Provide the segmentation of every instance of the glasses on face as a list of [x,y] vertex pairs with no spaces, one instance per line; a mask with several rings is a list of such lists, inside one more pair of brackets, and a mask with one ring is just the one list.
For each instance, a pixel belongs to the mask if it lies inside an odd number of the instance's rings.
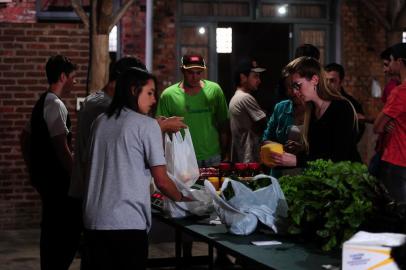
[[294,82],[291,84],[291,88],[296,91],[299,91],[301,89],[302,83],[300,82]]

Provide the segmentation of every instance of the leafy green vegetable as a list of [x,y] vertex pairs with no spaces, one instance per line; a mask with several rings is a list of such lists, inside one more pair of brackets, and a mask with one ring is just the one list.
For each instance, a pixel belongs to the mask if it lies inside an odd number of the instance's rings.
[[222,191],[222,195],[224,196],[224,199],[228,201],[229,200],[236,195],[235,194],[233,187],[232,189],[232,185],[230,181],[227,184],[226,188]]
[[[270,185],[271,183],[271,179],[267,177],[261,178],[259,178],[255,180],[242,180],[237,177],[234,177],[231,179],[239,182],[243,184],[249,188],[254,191],[259,189]],[[229,181],[226,187],[223,191],[222,193],[225,199],[229,200],[236,195],[232,187],[231,181],[230,183]]]
[[291,220],[291,224],[288,230],[291,234],[301,234],[311,238],[315,238],[322,246],[322,249],[327,251],[338,247],[346,240],[353,235],[366,220],[373,214],[375,210],[373,202],[379,195],[377,189],[378,184],[376,179],[372,176],[368,174],[367,167],[359,163],[352,163],[347,161],[335,163],[331,161],[319,160],[308,163],[308,168],[304,171],[302,175],[290,176],[284,176],[279,179],[281,187],[287,200],[289,207],[289,215]]

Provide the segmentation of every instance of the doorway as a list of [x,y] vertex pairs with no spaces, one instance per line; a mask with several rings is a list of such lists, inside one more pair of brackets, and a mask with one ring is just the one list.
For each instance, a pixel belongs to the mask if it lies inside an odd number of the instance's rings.
[[218,82],[223,89],[228,102],[235,92],[234,73],[234,69],[242,59],[252,58],[258,61],[258,65],[267,69],[261,76],[261,84],[258,90],[253,94],[259,104],[266,112],[268,116],[273,112],[274,106],[278,100],[278,93],[276,93],[277,84],[283,67],[289,62],[290,43],[290,24],[260,23],[218,23],[218,27],[232,27],[232,53],[221,53],[217,54],[218,60]]

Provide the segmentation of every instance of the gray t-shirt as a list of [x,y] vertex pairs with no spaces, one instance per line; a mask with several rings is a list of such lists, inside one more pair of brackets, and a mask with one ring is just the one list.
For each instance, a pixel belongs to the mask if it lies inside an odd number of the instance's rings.
[[112,99],[103,91],[98,91],[87,96],[78,114],[77,130],[75,142],[75,146],[74,165],[72,171],[71,182],[69,190],[69,195],[78,198],[83,198],[84,172],[84,165],[86,162],[85,158],[88,142],[90,138],[90,133],[91,127],[94,121],[98,116],[106,111],[110,104]]
[[[66,125],[68,113],[68,111],[66,107],[60,98],[52,92],[48,92],[45,98],[44,104],[43,115],[45,121],[51,138],[63,134],[67,135],[70,131]],[[28,133],[31,133],[31,121],[28,121],[24,128]]]
[[89,175],[84,197],[84,228],[95,230],[113,230],[130,229],[149,230],[151,225],[150,184],[151,180],[150,167],[166,164],[164,156],[161,131],[156,120],[128,109],[123,109],[119,117],[113,116],[109,118],[104,113],[96,119],[93,125],[93,130],[89,147]]
[[260,136],[253,131],[253,127],[254,123],[266,117],[266,115],[262,110],[253,96],[241,90],[237,89],[229,104],[230,127],[231,131],[232,139],[231,158],[233,162],[257,162],[259,158]]

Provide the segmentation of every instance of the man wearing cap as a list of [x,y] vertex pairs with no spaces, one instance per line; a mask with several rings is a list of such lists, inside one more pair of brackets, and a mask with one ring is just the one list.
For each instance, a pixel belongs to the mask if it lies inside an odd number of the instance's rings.
[[260,73],[266,70],[257,66],[256,61],[251,60],[241,62],[235,72],[234,78],[237,88],[234,95],[231,100],[229,106],[230,124],[232,141],[231,142],[231,160],[234,162],[258,162],[259,158],[260,138],[266,125],[266,114],[260,107],[256,100],[251,94],[252,92],[257,90],[260,83]]
[[185,124],[189,127],[199,167],[206,167],[217,166],[221,160],[227,159],[228,139],[228,110],[225,97],[221,88],[217,83],[207,80],[202,79],[203,73],[206,67],[203,57],[199,55],[192,54],[183,56],[181,62],[181,69],[183,76],[183,80],[169,87],[162,92],[158,104],[157,115],[166,117],[175,116],[179,116],[184,117]]
[[392,90],[383,109],[376,118],[374,125],[374,132],[381,134],[388,131],[386,127],[391,121],[394,126],[386,136],[385,148],[382,155],[381,180],[388,190],[390,195],[397,201],[402,204],[406,205],[406,104],[406,43],[398,43],[391,48],[390,64],[389,68],[392,70],[399,70],[401,82],[403,83]]

